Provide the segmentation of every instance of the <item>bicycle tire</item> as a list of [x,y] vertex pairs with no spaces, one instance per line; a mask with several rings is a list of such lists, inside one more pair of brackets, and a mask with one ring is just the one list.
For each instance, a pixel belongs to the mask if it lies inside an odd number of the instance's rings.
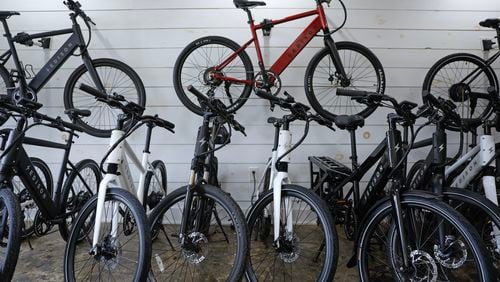
[[[145,176],[145,180],[143,200],[143,205],[146,211],[153,210],[164,197],[167,193],[167,172],[166,167],[163,161],[159,160],[154,160],[151,164],[153,171],[148,171]],[[150,187],[153,179],[157,182],[156,178],[153,178],[157,169],[158,169],[159,173],[158,177],[161,183],[159,183],[159,187]]]
[[[211,75],[210,71],[215,65],[223,62],[227,57],[221,58],[225,55],[229,56],[228,49],[221,55],[219,50],[218,52],[219,58],[213,59],[209,59],[205,58],[207,65],[195,70],[196,75],[191,75],[191,78],[186,82],[182,81],[183,72],[186,73],[184,69],[190,55],[194,54],[197,49],[211,45],[227,48],[234,52],[241,48],[239,45],[230,39],[218,36],[210,36],[200,38],[192,42],[185,47],[177,59],[174,68],[173,82],[175,91],[178,97],[184,106],[192,112],[203,116],[203,110],[198,103],[195,96],[186,90],[187,86],[192,85],[204,94],[211,88],[215,91],[222,88],[228,88],[235,85],[228,82],[224,83],[216,80],[209,81]],[[225,89],[218,93],[213,94],[226,104],[228,113],[233,113],[243,106],[246,102],[252,90],[252,85],[245,84],[242,90],[236,94],[237,98],[234,102],[230,100],[225,100],[226,96],[232,96],[229,90]],[[243,65],[243,69],[238,69],[239,72],[245,71],[245,76],[235,78],[253,81],[254,75],[253,64],[245,50],[242,50],[237,56]],[[193,61],[193,67],[200,66]],[[205,53],[208,57],[210,53]],[[210,55],[213,54],[211,50]]]
[[[16,266],[18,260],[21,242],[21,210],[16,196],[10,188],[5,186],[0,188],[0,230],[4,230],[0,236],[0,248],[5,249],[5,251],[0,252],[1,255],[5,255],[5,257],[0,259],[0,276],[2,280],[9,281],[12,279]],[[5,209],[7,212],[7,226],[5,231],[3,224],[5,213],[4,214]],[[5,238],[7,242],[4,241]]]
[[[112,130],[116,127],[117,115],[122,112],[117,109],[113,109],[105,103],[97,101],[94,97],[83,91],[78,88],[81,83],[96,87],[94,83],[88,74],[86,66],[82,64],[71,74],[64,88],[64,103],[65,109],[70,109],[74,108],[90,110],[92,114],[88,117],[80,117],[75,119],[76,124],[82,126],[86,133],[96,137],[110,137]],[[134,102],[145,108],[146,100],[145,88],[142,81],[138,75],[131,67],[120,61],[106,58],[92,60],[92,64],[96,70],[102,82],[106,89],[107,94],[118,94],[124,96],[128,102]],[[129,122],[125,124],[125,128],[129,128],[133,123]],[[103,122],[102,126],[98,124],[94,124],[94,119],[97,122]],[[113,68],[117,73],[111,74]],[[105,110],[104,118],[101,118]],[[111,83],[106,80],[112,79]],[[117,86],[113,83],[119,83]],[[127,77],[130,81],[126,81]]]
[[[212,281],[222,278],[228,281],[241,281],[244,272],[248,250],[248,234],[244,215],[237,203],[226,193],[219,188],[209,185],[201,185],[194,188],[193,198],[214,201],[218,215],[223,211],[228,214],[223,217],[215,216],[210,217],[216,220],[212,225],[219,225],[219,229],[211,229],[209,234],[204,238],[208,241],[199,242],[206,243],[213,242],[216,246],[205,248],[197,242],[196,247],[202,255],[203,251],[208,249],[213,252],[202,257],[189,256],[189,251],[181,246],[176,236],[179,232],[183,209],[180,205],[184,203],[188,186],[179,188],[168,194],[150,215],[151,231],[159,233],[158,238],[152,243],[153,255],[151,259],[151,271],[157,280],[164,281],[170,274],[175,275],[176,281],[182,281],[183,276],[185,281],[198,281],[203,280]],[[229,228],[221,228],[224,221],[231,224],[230,235],[234,237],[229,244],[223,241],[228,240],[226,232]],[[193,224],[189,224],[190,232],[187,237],[198,235],[202,239],[205,234],[199,234]],[[187,277],[183,275],[182,269],[178,272],[168,267],[174,267],[179,263],[185,266]],[[172,258],[167,251],[172,250],[175,264],[167,263],[166,259]],[[168,244],[175,247],[162,249],[162,245]],[[222,247],[217,245],[222,241]],[[217,204],[221,209],[217,211]],[[172,229],[165,232],[165,228]],[[173,235],[171,240],[168,235]],[[219,217],[220,223],[216,222]],[[198,257],[201,261],[196,262]],[[158,225],[161,220],[161,227]]]
[[[474,113],[470,114],[465,113],[469,108],[471,100],[469,99],[468,92],[472,91],[477,92],[488,93],[488,88],[492,87],[496,96],[499,89],[498,79],[494,71],[491,67],[486,65],[485,61],[476,55],[464,53],[457,53],[446,56],[439,60],[430,68],[425,77],[422,89],[428,91],[437,97],[441,97],[445,99],[449,99],[453,101],[457,107],[457,113],[463,118],[477,118],[486,119],[492,112],[492,103],[490,98],[486,99],[479,99],[484,102],[480,105],[482,112],[476,115]],[[477,68],[484,68],[484,75],[481,75],[473,81],[485,81],[484,85],[480,85],[467,83],[458,83],[465,77],[472,72],[471,70]],[[451,69],[453,66],[457,66],[455,70]],[[423,102],[426,103],[424,95]],[[453,126],[449,129],[455,129]]]
[[[76,164],[74,169],[70,173],[66,179],[63,188],[60,206],[61,211],[69,214],[69,216],[62,220],[59,224],[59,232],[62,238],[66,241],[68,240],[71,228],[80,210],[91,197],[97,193],[100,181],[102,180],[102,175],[98,164],[94,160],[88,159],[84,159]],[[85,176],[93,177],[93,179],[81,179],[86,177]],[[90,187],[91,191],[87,191]],[[76,184],[77,180],[80,182]]]
[[[376,110],[376,106],[369,106],[353,101],[348,97],[340,97],[336,95],[336,88],[341,87],[349,87],[358,90],[364,90],[383,94],[385,90],[385,74],[382,65],[374,53],[364,46],[354,42],[343,41],[334,43],[337,48],[345,70],[349,78],[349,85],[341,85],[337,75],[338,73],[330,59],[331,50],[327,47],[323,48],[312,58],[307,67],[305,74],[305,90],[306,96],[311,106],[317,113],[326,118],[333,121],[337,115],[346,114],[351,115],[355,114],[360,116],[367,117]],[[321,62],[329,69],[320,72],[329,75],[326,77],[319,77],[315,76],[315,72]],[[323,90],[315,90],[316,86],[320,87],[319,82],[322,78],[326,78],[326,83]],[[333,98],[329,98],[332,103],[327,105],[321,101],[330,94],[333,94]],[[372,81],[365,80],[373,76],[377,78]],[[351,65],[359,62],[363,63],[359,66]],[[323,62],[325,57],[329,57],[326,62]],[[338,111],[334,109],[340,104]],[[352,54],[348,54],[347,51],[352,51]],[[365,58],[360,61],[361,57]],[[322,92],[323,96],[319,97]]]
[[[278,275],[284,275],[277,280],[292,281],[296,279],[303,282],[306,277],[299,275],[293,278],[293,273],[270,266],[277,261],[284,265],[299,262],[291,267],[295,273],[301,273],[300,266],[307,268],[304,273],[311,274],[311,264],[316,263],[320,260],[319,264],[323,263],[316,272],[317,277],[307,277],[319,281],[332,281],[334,277],[338,260],[338,238],[333,218],[325,202],[320,199],[319,196],[310,190],[296,185],[283,185],[281,190],[283,203],[283,199],[288,198],[295,205],[301,200],[308,206],[302,211],[295,212],[300,218],[295,221],[302,221],[310,228],[310,224],[315,225],[322,226],[324,233],[323,238],[309,238],[320,245],[319,248],[312,245],[311,250],[314,249],[313,253],[306,252],[304,246],[314,244],[309,241],[303,240],[310,236],[317,236],[320,231],[318,232],[308,230],[300,235],[308,234],[303,238],[298,236],[301,229],[294,226],[293,243],[293,248],[283,247],[282,252],[279,250],[275,250],[269,259],[272,261],[259,258],[259,266],[256,270],[252,262],[253,255],[263,251],[256,243],[252,240],[246,272],[246,277],[248,281],[253,281],[262,280],[261,274],[269,275],[272,273]],[[269,190],[259,198],[259,199],[252,207],[247,218],[248,229],[251,233],[257,220],[266,210],[268,205],[273,205],[273,190]],[[271,243],[263,241],[263,245],[273,246],[274,236],[273,227],[271,233],[267,241],[271,240]],[[304,215],[305,209],[310,209],[311,213],[315,213],[311,219],[308,215]],[[256,271],[261,266],[265,268],[262,273]],[[280,227],[288,224],[280,222]],[[313,261],[308,261],[308,257],[313,257]],[[273,275],[272,280],[277,279]],[[290,198],[294,196],[297,200]],[[299,244],[302,242],[302,246],[294,244]],[[283,233],[280,229],[280,234]]]
[[[151,239],[149,231],[149,224],[143,208],[137,198],[129,192],[120,188],[107,188],[105,203],[111,201],[112,208],[116,203],[124,205],[118,207],[120,216],[125,213],[131,216],[134,223],[131,227],[135,230],[118,230],[118,235],[131,236],[127,232],[137,230],[137,239],[129,238],[124,242],[108,241],[117,239],[108,234],[98,243],[98,246],[110,248],[112,250],[101,249],[96,251],[97,255],[106,254],[110,256],[97,258],[89,253],[91,249],[93,229],[88,230],[84,226],[87,219],[93,223],[95,215],[90,215],[96,210],[97,204],[97,195],[93,196],[80,211],[66,246],[64,260],[64,269],[65,281],[79,281],[75,274],[80,275],[83,271],[83,267],[79,270],[75,269],[76,248],[84,242],[88,242],[88,246],[83,246],[78,256],[80,263],[85,255],[89,257],[87,261],[92,261],[92,264],[99,263],[98,269],[104,269],[108,270],[110,275],[115,275],[116,267],[121,266],[126,262],[132,262],[135,266],[121,276],[112,277],[117,280],[128,281],[145,281],[148,275],[151,252]],[[124,252],[123,247],[129,243],[138,246],[138,250],[125,250],[126,253],[135,253],[138,258],[129,258],[113,261],[112,256],[118,254],[123,255]],[[98,278],[92,276],[95,265],[90,271],[83,272],[85,276],[82,280],[93,280]],[[81,233],[84,233],[89,237],[78,245],[79,238]],[[101,235],[108,233],[105,227],[101,226]],[[108,280],[99,275],[98,279]],[[106,209],[103,214],[107,218]],[[122,208],[126,208],[125,212]]]
[[[477,265],[477,272],[473,273],[469,271],[468,274],[477,274],[476,281],[492,281],[493,276],[493,267],[487,256],[487,250],[481,242],[480,237],[471,224],[462,216],[456,211],[444,203],[435,199],[436,195],[411,193],[406,193],[401,196],[401,210],[421,208],[426,211],[425,216],[438,216],[444,219],[437,222],[443,223],[446,219],[446,224],[449,229],[452,225],[459,235],[464,238],[462,242],[464,247],[468,247],[466,254],[472,254],[473,260]],[[385,237],[391,239],[388,235],[393,225],[392,220],[387,217],[392,215],[392,205],[390,200],[386,200],[373,207],[361,226],[358,239],[357,251],[358,263],[358,270],[361,281],[367,281],[375,278],[369,274],[368,264],[368,260],[376,256],[367,254],[370,243],[374,241],[375,248],[380,248],[383,246],[390,246],[383,250],[376,250],[380,252],[394,253],[396,248],[395,244],[380,242],[383,238],[385,234],[380,234],[380,229],[376,229],[379,225],[388,227],[381,231],[386,232]],[[378,265],[373,268],[383,275],[395,276],[404,279],[409,277],[401,277],[399,266],[394,265],[395,260],[390,256],[385,269],[383,266]],[[411,252],[416,256],[419,255],[425,257],[434,268],[435,262],[429,252],[424,251],[422,245],[433,240],[427,240],[420,244],[416,243],[418,249]],[[419,234],[419,230],[407,230],[407,242],[410,242],[410,233],[415,236]],[[430,223],[426,226],[437,229],[437,225],[431,225]],[[371,240],[371,234],[376,234],[376,239]],[[377,277],[375,279],[385,279],[382,277]],[[436,232],[434,231],[429,236],[429,238]],[[408,245],[409,249],[412,250],[412,246]],[[383,261],[376,261],[382,264]],[[471,279],[469,276],[464,279]],[[427,238],[425,234],[421,236]],[[409,218],[404,221],[408,222]],[[404,226],[408,227],[409,223]],[[413,212],[407,214],[413,214]]]
[[[22,182],[16,175],[12,181],[14,192],[18,198],[19,202],[21,206],[21,212],[23,220],[21,231],[21,236],[23,239],[29,237],[35,233],[34,226],[34,217],[39,210],[37,204],[33,200],[31,195]],[[42,182],[48,191],[52,199],[53,196],[53,179],[51,171],[47,164],[43,160],[39,158],[34,157],[30,157],[30,161],[40,177],[43,182]],[[23,205],[27,201],[31,201],[33,202],[27,205]]]

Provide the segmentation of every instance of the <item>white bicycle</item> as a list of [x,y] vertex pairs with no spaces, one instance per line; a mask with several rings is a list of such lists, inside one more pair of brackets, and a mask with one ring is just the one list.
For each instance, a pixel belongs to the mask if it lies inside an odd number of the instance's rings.
[[[291,160],[290,153],[302,143],[309,130],[309,124],[311,120],[331,127],[331,123],[316,115],[309,113],[309,107],[295,101],[289,94],[286,99],[270,97],[272,106],[277,105],[291,113],[279,118],[269,118],[267,122],[273,124],[275,131],[274,145],[271,158],[266,167],[266,173],[261,177],[259,187],[260,192],[257,201],[253,203],[248,213],[247,222],[251,238],[250,258],[247,267],[246,276],[250,281],[272,279],[287,281],[291,281],[293,273],[300,273],[307,270],[308,273],[315,273],[317,277],[310,277],[315,281],[331,281],[335,273],[338,257],[338,240],[332,215],[327,206],[313,191],[300,186],[291,184],[288,172],[288,166]],[[299,142],[292,146],[292,134],[290,130],[290,124],[297,120],[305,121],[305,131]]]
[[[106,95],[95,89],[86,85],[82,84],[80,89],[96,97],[98,101],[105,102],[111,107],[121,109],[124,114],[118,116],[117,128],[112,131],[110,142],[110,147],[100,166],[105,175],[99,186],[98,194],[89,200],[82,210],[75,224],[66,248],[65,261],[65,276],[66,280],[121,279],[139,281],[144,281],[148,276],[151,253],[151,237],[146,211],[152,210],[166,194],[166,174],[165,165],[160,161],[149,162],[149,150],[152,130],[156,125],[173,132],[174,124],[155,116],[149,116],[143,115],[144,108],[137,104],[126,101],[121,95]],[[145,146],[141,160],[133,151],[126,139],[135,131],[143,125],[147,126]],[[139,185],[135,187],[129,164],[128,157],[140,172]],[[130,129],[126,130],[126,124],[135,124]]]

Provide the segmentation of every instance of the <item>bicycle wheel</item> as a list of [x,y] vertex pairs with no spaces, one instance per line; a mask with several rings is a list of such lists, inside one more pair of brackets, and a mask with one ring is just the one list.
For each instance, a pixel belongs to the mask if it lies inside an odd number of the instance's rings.
[[[362,281],[387,281],[391,280],[408,281],[492,281],[493,268],[487,256],[487,251],[481,242],[480,237],[467,220],[449,206],[435,199],[435,195],[402,194],[401,199],[401,210],[403,217],[406,245],[405,247],[409,254],[409,267],[404,267],[399,236],[394,228],[393,209],[390,201],[386,200],[371,210],[361,227],[358,239],[358,270]],[[443,234],[439,236],[439,226],[443,226]]]
[[[97,87],[91,77],[85,65],[81,65],[71,74],[64,88],[64,103],[65,109],[69,109],[73,108],[90,110],[92,114],[88,117],[77,118],[76,123],[82,126],[88,134],[98,137],[109,137],[112,131],[116,126],[117,116],[122,113],[121,110],[112,108],[108,104],[97,101],[94,97],[79,89],[80,84],[84,83],[91,86]],[[137,73],[130,67],[122,62],[112,59],[95,59],[92,63],[108,95],[115,94],[122,95],[127,101],[136,103],[144,107],[146,102],[145,89],[143,83]],[[126,124],[127,128],[131,124]]]
[[[12,183],[14,192],[18,198],[21,207],[21,211],[23,222],[21,229],[21,237],[24,238],[31,236],[35,233],[35,228],[34,224],[35,220],[35,216],[39,210],[37,205],[34,201],[30,193],[26,188],[18,176],[14,176]],[[30,157],[31,162],[36,172],[42,181],[42,184],[46,187],[48,192],[51,197],[53,196],[53,181],[52,174],[49,167],[43,160],[34,157]]]
[[348,97],[337,96],[336,93],[337,88],[349,88],[374,92],[383,94],[385,90],[385,77],[383,68],[377,57],[367,48],[357,43],[351,42],[336,42],[335,44],[347,76],[346,80],[341,78],[332,61],[330,49],[327,47],[318,52],[311,60],[306,70],[305,79],[305,88],[306,96],[313,109],[327,119],[333,120],[338,115],[346,114],[351,115],[356,114],[365,117],[369,116],[376,108],[365,105],[352,100]]
[[10,188],[2,187],[0,190],[0,276],[2,280],[9,281],[11,280],[15,270],[19,254],[21,239],[21,211],[16,197]]
[[151,164],[153,171],[147,171],[145,178],[145,183],[143,201],[143,205],[147,212],[148,211],[153,210],[164,197],[167,193],[167,173],[165,164],[160,160],[154,160]]
[[[290,281],[332,281],[335,274],[338,258],[338,239],[333,219],[326,204],[312,191],[296,185],[283,185],[281,191],[280,218],[280,230],[278,240],[279,246],[277,246],[274,237],[274,228],[271,228],[271,232],[268,237],[263,240],[252,240],[249,259],[246,273],[248,281],[263,281],[267,280]],[[263,214],[273,214],[274,207],[273,196],[273,190],[269,190],[257,202],[252,208],[248,216],[248,227],[251,233]],[[293,228],[291,233],[287,226]],[[290,219],[289,214],[296,218]],[[311,273],[317,276],[311,278]],[[253,238],[253,234],[249,235]]]
[[[194,189],[193,201],[190,219],[187,219],[188,232],[185,236],[186,243],[183,247],[179,242],[179,234],[184,208],[187,187],[182,187],[168,194],[149,217],[153,233],[158,228],[158,237],[153,243],[152,250],[151,271],[156,281],[166,281],[170,279],[177,281],[240,281],[243,275],[248,251],[248,236],[243,213],[237,204],[227,193],[216,187],[208,185],[201,185]],[[211,212],[206,213],[207,205],[211,205]],[[197,229],[197,225],[203,226]]]
[[[149,232],[149,225],[144,210],[136,197],[129,192],[120,188],[108,188],[103,207],[103,218],[101,225],[100,236],[96,246],[92,247],[92,239],[95,226],[94,224],[97,205],[97,195],[93,196],[83,207],[75,223],[66,247],[64,261],[65,281],[86,281],[90,280],[117,281],[145,281],[147,277],[151,252],[151,240]],[[111,219],[116,215],[118,222],[114,235]],[[85,234],[86,239],[78,243],[81,234]],[[123,218],[124,213],[130,216],[130,221]],[[126,221],[133,224],[121,224]]]
[[59,225],[59,231],[63,239],[67,241],[73,224],[77,217],[79,211],[92,196],[97,193],[100,182],[102,178],[101,172],[98,165],[94,160],[86,159],[77,163],[66,179],[64,184],[60,206],[61,210],[67,215],[65,220],[62,221]]
[[[446,56],[435,63],[430,69],[426,75],[423,85],[423,89],[428,91],[437,97],[452,100],[457,107],[457,111],[462,118],[487,118],[492,111],[492,100],[498,92],[498,81],[495,73],[490,66],[487,66],[484,60],[477,56],[465,53],[458,53]],[[495,94],[489,94],[488,90],[493,90]]]
[[[208,36],[196,40],[188,45],[180,54],[175,64],[173,80],[176,93],[182,103],[191,111],[199,115],[203,115],[203,111],[198,103],[197,98],[192,94],[186,90],[187,86],[192,85],[202,93],[215,97],[223,101],[227,107],[228,112],[232,113],[239,109],[247,101],[252,89],[254,74],[252,62],[245,51],[243,50],[221,70],[214,70],[214,68],[222,63],[226,60],[234,53],[241,48],[238,44],[231,40],[223,37],[215,36]],[[220,77],[225,77],[242,81],[247,81],[252,83],[243,83],[220,79]]]

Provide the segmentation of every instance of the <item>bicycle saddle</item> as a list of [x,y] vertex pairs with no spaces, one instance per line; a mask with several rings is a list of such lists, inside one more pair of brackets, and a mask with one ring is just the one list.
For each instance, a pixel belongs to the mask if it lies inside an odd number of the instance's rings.
[[268,123],[272,124],[279,123],[283,120],[280,119],[282,118],[270,117],[267,119],[267,123]]
[[253,8],[257,6],[265,6],[266,4],[265,2],[259,1],[238,0],[237,0],[233,0],[233,2],[237,9],[238,8],[242,9],[249,8]]
[[484,20],[480,22],[479,23],[480,26],[488,28],[500,28],[500,18],[491,18]]
[[13,15],[20,15],[20,13],[15,11],[0,11],[0,19],[6,19],[12,16]]
[[471,129],[477,128],[483,124],[483,120],[480,118],[468,118],[464,119],[461,119],[461,120],[463,124],[466,128]]
[[362,116],[356,115],[338,115],[333,120],[337,127],[341,129],[354,130],[355,130],[359,127],[363,127],[364,125],[364,119]]
[[87,117],[91,115],[91,112],[88,110],[74,109],[68,109],[64,111],[65,114],[71,117]]

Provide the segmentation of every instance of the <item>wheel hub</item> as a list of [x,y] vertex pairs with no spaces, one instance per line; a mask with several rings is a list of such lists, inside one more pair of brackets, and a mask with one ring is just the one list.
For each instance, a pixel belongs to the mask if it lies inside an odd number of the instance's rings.
[[443,248],[438,245],[434,245],[434,255],[437,261],[444,267],[454,269],[461,267],[467,259],[467,250],[465,244],[460,240],[451,235],[446,235],[445,242]]
[[216,87],[221,85],[223,81],[222,80],[217,78],[217,76],[224,76],[224,74],[223,72],[219,70],[215,70],[214,67],[212,67],[207,69],[206,69],[203,74],[203,79],[204,83],[209,85],[216,86]]
[[102,244],[98,245],[94,253],[94,259],[105,264],[109,269],[115,269],[120,262],[119,258],[122,253],[122,248],[120,243],[117,239],[112,237],[111,235],[107,235],[104,240]]
[[208,248],[204,248],[203,245],[208,243],[207,237],[203,234],[199,232],[192,232],[186,237],[186,242],[182,248],[182,254],[186,260],[193,264],[198,264],[205,260],[208,254]]
[[287,263],[293,263],[299,258],[301,250],[300,247],[300,241],[298,237],[294,234],[289,234],[284,238],[280,239],[280,243],[278,248],[277,249],[280,259]]
[[452,101],[457,102],[462,102],[468,100],[470,95],[471,90],[469,86],[469,85],[462,83],[452,85],[449,89],[449,95]]

